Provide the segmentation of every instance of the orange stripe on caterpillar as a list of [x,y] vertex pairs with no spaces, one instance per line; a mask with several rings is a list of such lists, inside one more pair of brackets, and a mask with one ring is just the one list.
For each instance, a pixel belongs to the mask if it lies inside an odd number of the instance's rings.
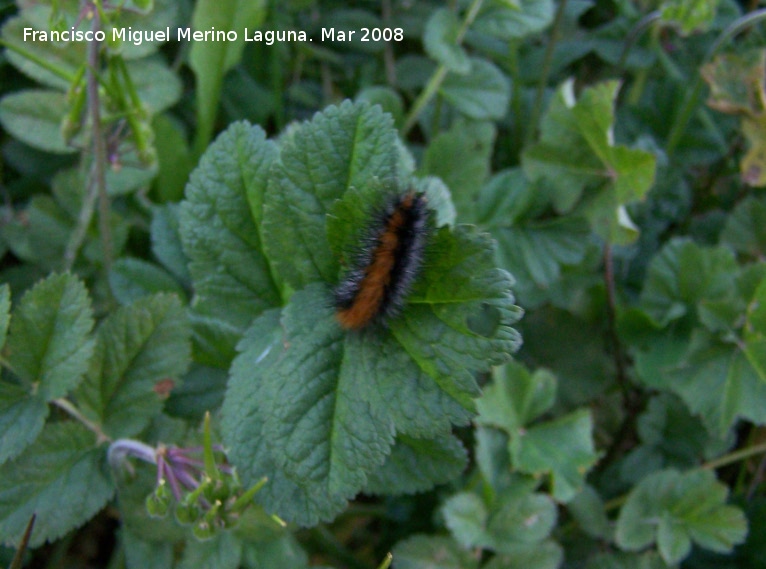
[[428,212],[425,195],[409,192],[391,202],[386,209],[374,219],[352,265],[335,289],[336,317],[343,328],[354,330],[362,329],[374,321],[393,316],[400,311],[422,264],[422,259],[428,228]]

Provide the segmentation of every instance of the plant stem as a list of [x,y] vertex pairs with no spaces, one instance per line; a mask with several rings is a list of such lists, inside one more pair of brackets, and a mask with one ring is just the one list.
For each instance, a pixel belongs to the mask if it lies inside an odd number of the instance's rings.
[[100,425],[99,425],[85,417],[79,409],[67,399],[59,398],[52,401],[52,403],[80,422],[97,436],[97,444],[110,441],[112,439],[102,431]]
[[737,462],[758,454],[766,453],[766,443],[763,443],[735,451],[704,464],[701,468],[710,470],[719,468],[726,465]]
[[[701,73],[696,73],[692,88],[688,92],[681,109],[677,115],[669,134],[666,149],[668,156],[672,156],[697,106],[704,84]],[[749,27],[766,19],[766,8],[751,13],[736,20],[723,31],[709,49],[700,65],[701,66],[710,61],[727,41]]]
[[618,453],[626,438],[634,432],[637,417],[642,407],[642,402],[638,393],[631,388],[627,372],[626,364],[616,324],[617,304],[616,298],[613,259],[611,245],[607,243],[604,247],[604,279],[607,301],[606,305],[607,317],[608,335],[612,350],[615,366],[617,383],[622,395],[622,404],[625,414],[624,418],[617,433],[608,448],[600,464],[605,465],[610,464]]
[[608,323],[608,331],[613,351],[613,358],[615,363],[616,375],[618,384],[623,394],[623,402],[626,409],[629,405],[630,387],[628,379],[620,340],[617,332],[616,321],[617,303],[616,298],[614,272],[614,266],[611,245],[607,243],[604,246],[604,278],[607,300],[606,306]]
[[95,174],[93,171],[88,179],[87,191],[80,210],[76,226],[71,235],[67,244],[64,254],[64,269],[68,271],[72,268],[78,252],[84,241],[93,216],[98,190],[95,180]]
[[551,69],[553,55],[558,38],[559,31],[567,3],[567,0],[560,0],[552,27],[548,45],[547,46],[542,69],[529,122],[529,128],[526,134],[526,142],[528,146],[534,139],[536,135],[546,87]]
[[0,45],[11,51],[13,51],[60,78],[70,83],[74,81],[76,76],[66,71],[39,57],[35,54],[0,38]]
[[[385,45],[383,54],[385,74],[387,84],[392,87],[395,87],[396,83],[395,58],[391,42],[386,42]],[[392,14],[391,0],[382,0],[381,5],[381,12],[383,23],[386,27],[390,25]]]
[[647,30],[657,21],[661,18],[661,12],[657,10],[646,15],[638,21],[636,25],[631,30],[626,38],[617,66],[618,73],[621,75],[624,70],[624,65],[631,50],[637,41],[643,34]]
[[[110,206],[106,188],[106,174],[105,170],[107,157],[105,140],[102,127],[98,78],[100,67],[100,42],[94,39],[88,46],[88,59],[87,82],[88,103],[90,112],[93,144],[93,179],[98,197],[99,207],[99,228],[103,252],[103,266],[105,278],[108,278],[113,256],[111,229],[109,221],[110,213]],[[91,28],[94,33],[100,30],[100,15],[98,10],[94,10]]]
[[[447,75],[448,69],[444,64],[440,64],[435,71],[424,89],[418,97],[412,107],[407,117],[401,130],[402,137],[406,136],[415,124],[423,110],[426,106],[436,94]],[[456,45],[460,46],[470,26],[476,17],[483,3],[483,0],[473,0],[465,16],[456,38]]]

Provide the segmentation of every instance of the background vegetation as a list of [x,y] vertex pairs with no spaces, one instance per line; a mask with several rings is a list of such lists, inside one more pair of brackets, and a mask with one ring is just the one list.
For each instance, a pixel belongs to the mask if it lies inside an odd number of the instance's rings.
[[[725,0],[506,0],[341,2],[302,0],[279,2],[128,0],[121,2],[0,0],[0,347],[0,530],[2,563],[37,567],[220,568],[378,567],[391,559],[395,568],[766,568],[766,457],[766,197],[766,55],[761,2]],[[386,328],[346,335],[334,322],[327,298],[370,215],[383,197],[412,187],[427,194],[433,213],[427,264],[403,313]],[[238,31],[238,42],[23,42],[23,29],[158,30],[180,27]],[[320,41],[322,28],[401,31],[401,41]],[[311,42],[244,42],[244,29],[305,31]]]

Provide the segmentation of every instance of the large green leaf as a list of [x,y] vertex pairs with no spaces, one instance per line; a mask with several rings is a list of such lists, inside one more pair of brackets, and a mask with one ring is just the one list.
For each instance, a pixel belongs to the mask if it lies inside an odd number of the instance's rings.
[[24,295],[13,315],[8,341],[9,361],[15,373],[30,392],[38,393],[44,400],[49,401],[63,396],[79,383],[87,369],[93,350],[93,341],[90,337],[93,322],[91,304],[85,287],[81,281],[71,274],[51,275],[36,285]]
[[34,441],[41,431],[49,412],[46,401],[36,393],[31,393],[25,388],[0,380],[0,464],[16,456],[25,448]]
[[195,289],[195,321],[204,336],[213,335],[221,339],[221,345],[214,344],[210,351],[214,353],[232,351],[238,337],[262,311],[282,303],[272,276],[270,265],[262,250],[262,237],[254,221],[250,206],[264,190],[269,168],[276,155],[276,146],[266,139],[262,128],[236,122],[210,146],[191,177],[181,209],[180,232],[185,251],[190,260],[189,268]]
[[673,470],[663,470],[646,477],[631,492],[618,517],[616,539],[618,545],[625,550],[636,551],[656,543],[663,558],[668,563],[677,563],[687,556],[691,549],[692,541],[704,548],[725,553],[744,540],[747,533],[747,523],[741,509],[725,504],[728,492],[727,487],[716,480],[713,471],[698,470],[683,473]]
[[[289,131],[282,143],[279,159],[274,165],[263,205],[263,237],[266,251],[276,271],[285,282],[297,290],[316,280],[332,283],[338,278],[339,262],[333,255],[327,236],[326,217],[334,203],[350,188],[362,189],[375,182],[390,191],[400,173],[398,145],[390,116],[383,114],[379,108],[345,102],[340,107],[330,107],[307,122]],[[356,213],[361,217],[370,212],[362,210]]]
[[0,467],[0,539],[7,544],[17,545],[32,514],[37,516],[30,543],[33,548],[47,541],[52,541],[84,523],[106,504],[115,491],[107,467],[104,449],[95,447],[96,436],[80,425],[70,422],[49,424],[34,444],[30,446],[19,456]]
[[761,279],[760,272],[738,271],[732,252],[727,247],[702,248],[688,240],[675,240],[666,245],[651,264],[641,300],[644,310],[627,313],[622,321],[633,329],[637,369],[642,381],[652,387],[671,390],[679,394],[692,411],[699,415],[711,430],[722,437],[739,416],[760,423],[766,421],[766,412],[759,402],[766,394],[766,343],[763,338],[766,325],[759,309],[761,300],[766,300],[766,285],[757,286]]
[[159,413],[166,393],[161,382],[177,381],[187,368],[190,359],[189,326],[185,312],[177,296],[162,293],[140,299],[130,305],[120,308],[105,319],[98,329],[95,362],[77,393],[78,400],[84,411],[100,424],[105,432],[114,438],[133,436],[146,426],[152,417]]
[[[453,424],[468,424],[478,394],[475,373],[507,360],[520,342],[512,324],[521,314],[513,304],[510,275],[493,267],[492,243],[488,236],[466,226],[435,228],[435,219],[428,219],[426,234],[426,261],[401,312],[385,324],[377,322],[358,332],[344,331],[336,320],[330,287],[338,278],[342,259],[350,259],[378,207],[410,186],[406,178],[397,180],[403,171],[392,125],[377,109],[362,105],[343,104],[294,129],[283,142],[279,163],[275,163],[264,206],[262,229],[267,252],[282,280],[296,289],[281,312],[268,312],[256,320],[239,346],[223,408],[223,432],[234,462],[248,482],[267,474],[271,482],[257,495],[267,509],[306,526],[333,517],[352,496],[366,487],[369,473],[381,466],[391,452],[395,433],[432,441],[448,434]],[[402,488],[427,485],[427,468]],[[418,452],[424,465],[432,461],[428,444]],[[441,473],[431,468],[430,484],[443,479]],[[412,441],[408,453],[419,447]]]

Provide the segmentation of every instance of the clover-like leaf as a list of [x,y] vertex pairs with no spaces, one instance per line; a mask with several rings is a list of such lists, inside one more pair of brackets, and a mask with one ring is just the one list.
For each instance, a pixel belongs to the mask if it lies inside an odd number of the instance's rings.
[[720,238],[722,243],[729,245],[738,253],[754,258],[762,258],[766,253],[766,200],[748,197],[737,205],[727,218]]
[[481,497],[471,492],[461,492],[450,497],[443,505],[442,512],[446,524],[456,541],[467,549],[478,547],[489,547],[494,542],[487,532],[487,523],[489,516],[488,509]]
[[536,475],[547,474],[551,475],[553,486],[553,495],[558,501],[566,502],[573,498],[584,484],[585,473],[595,464],[599,456],[594,447],[592,432],[593,428],[593,421],[589,410],[580,410],[555,420],[534,425],[524,432],[511,437],[509,444],[513,466],[522,472]]
[[477,31],[493,36],[505,41],[515,40],[541,31],[552,22],[554,15],[554,3],[550,0],[489,0],[483,4],[473,27]]
[[584,90],[579,99],[575,99],[572,81],[567,81],[557,92],[542,122],[540,142],[524,152],[522,162],[525,173],[532,181],[543,180],[552,188],[554,205],[561,212],[568,212],[582,199],[585,213],[595,231],[612,243],[624,244],[635,239],[637,232],[625,209],[626,204],[643,198],[653,183],[656,164],[655,156],[645,151],[615,144],[613,132],[614,112],[613,106],[619,84],[613,80]]
[[437,567],[441,569],[478,569],[479,561],[469,552],[463,549],[454,541],[447,537],[419,535],[414,535],[403,541],[397,543],[392,552],[395,560],[397,569],[427,569]]
[[592,436],[592,419],[589,411],[581,410],[552,421],[529,425],[532,421],[551,408],[555,401],[556,393],[556,378],[547,370],[538,370],[532,375],[521,364],[507,364],[501,373],[495,373],[494,381],[477,401],[478,423],[500,428],[509,435],[508,447],[514,470],[537,476],[546,474],[552,477],[554,498],[566,503],[577,493],[584,483],[584,474],[596,462],[598,455],[595,451]]
[[688,349],[682,359],[666,369],[660,378],[663,384],[679,394],[693,412],[701,417],[710,430],[723,437],[739,416],[758,423],[766,422],[766,410],[760,403],[766,395],[766,383],[762,378],[761,361],[752,359],[752,354],[747,353],[747,349],[756,349],[752,345],[744,351],[734,343],[723,341],[704,329],[695,329],[690,339],[682,340],[688,343]]
[[618,517],[616,539],[618,545],[625,550],[636,551],[656,542],[665,563],[677,563],[687,556],[693,541],[704,548],[719,552],[729,552],[735,545],[744,541],[747,531],[747,524],[744,514],[739,508],[725,504],[728,492],[727,487],[716,480],[713,471],[699,470],[682,473],[675,470],[663,470],[646,477],[631,492]]
[[650,264],[645,286],[641,295],[641,306],[660,326],[690,313],[694,313],[699,302],[724,299],[735,290],[734,278],[737,270],[736,262],[730,250],[724,247],[704,248],[687,239],[676,239],[669,242],[655,257]]
[[499,369],[494,382],[485,388],[482,397],[477,400],[477,407],[479,412],[478,423],[494,426],[512,433],[525,426],[553,406],[556,395],[556,378],[547,370],[537,370],[532,374],[521,364],[511,363]]
[[423,37],[423,42],[426,53],[451,71],[456,73],[463,74],[467,73],[471,67],[470,59],[464,49],[457,43],[457,39],[460,25],[457,17],[454,12],[446,8],[442,8],[433,12],[426,24]]

